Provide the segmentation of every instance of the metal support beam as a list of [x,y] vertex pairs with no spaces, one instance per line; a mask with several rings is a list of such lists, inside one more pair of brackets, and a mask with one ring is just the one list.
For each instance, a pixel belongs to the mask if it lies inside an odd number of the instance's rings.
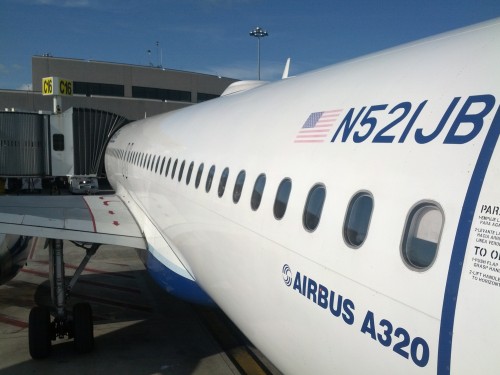
[[66,304],[66,294],[64,266],[63,249],[63,240],[57,239],[50,239],[49,242],[50,275],[51,291],[51,295],[53,303],[56,309],[56,319],[66,319],[66,314],[65,308]]

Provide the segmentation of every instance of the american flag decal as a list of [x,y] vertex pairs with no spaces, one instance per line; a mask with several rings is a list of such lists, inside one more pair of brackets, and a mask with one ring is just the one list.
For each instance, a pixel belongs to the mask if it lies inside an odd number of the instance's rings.
[[297,134],[294,141],[296,143],[321,143],[326,140],[332,127],[342,111],[341,109],[311,113]]

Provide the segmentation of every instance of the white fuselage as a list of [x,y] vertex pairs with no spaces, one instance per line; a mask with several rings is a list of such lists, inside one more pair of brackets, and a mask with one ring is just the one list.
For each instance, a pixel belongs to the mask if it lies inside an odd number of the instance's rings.
[[[500,126],[498,115],[500,27],[498,21],[352,61],[127,125],[114,136],[106,151],[106,168],[109,180],[144,229],[151,255],[181,276],[195,281],[284,373],[364,374],[380,371],[385,374],[494,373],[500,366],[496,345],[500,331],[500,259],[500,243],[491,236],[500,236],[500,212],[500,147],[496,147]],[[438,233],[420,233],[421,238],[437,238],[438,250],[431,264],[419,269],[405,261],[404,246],[408,219],[415,206],[430,204],[441,217]],[[362,244],[358,246],[346,239],[345,223],[353,197],[361,194],[371,197],[373,208]],[[325,198],[318,226],[310,231],[304,223],[304,209],[312,186],[324,188]],[[278,220],[273,213],[278,186],[288,177],[292,187],[284,216]],[[331,110],[324,130],[309,134],[304,126],[311,114]],[[255,182],[262,173],[266,178],[261,204],[255,210],[250,206]],[[246,171],[239,203],[233,202],[233,192],[239,171]],[[210,192],[206,191],[207,176],[212,165],[216,167]],[[229,171],[222,197],[219,188],[224,168]],[[199,187],[195,187],[197,173],[202,162],[204,166]]]

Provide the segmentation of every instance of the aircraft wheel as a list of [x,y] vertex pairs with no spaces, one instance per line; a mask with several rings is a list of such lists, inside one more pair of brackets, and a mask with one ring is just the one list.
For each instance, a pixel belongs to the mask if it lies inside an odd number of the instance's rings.
[[50,319],[50,313],[48,308],[38,306],[31,309],[29,317],[29,348],[30,354],[33,359],[42,359],[49,356],[51,349]]
[[74,337],[74,341],[75,349],[80,353],[86,353],[91,352],[94,346],[93,325],[92,310],[90,304],[86,303],[79,303],[74,305],[73,310]]

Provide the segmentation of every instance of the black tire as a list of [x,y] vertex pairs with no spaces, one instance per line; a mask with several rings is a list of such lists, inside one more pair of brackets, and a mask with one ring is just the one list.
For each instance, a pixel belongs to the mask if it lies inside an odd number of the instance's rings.
[[29,348],[30,354],[33,359],[42,359],[46,358],[50,355],[51,349],[50,319],[50,313],[48,308],[38,306],[31,309],[29,317]]
[[93,325],[92,310],[90,304],[86,303],[79,303],[74,305],[73,310],[74,343],[76,351],[80,353],[87,353],[93,350],[94,346]]

